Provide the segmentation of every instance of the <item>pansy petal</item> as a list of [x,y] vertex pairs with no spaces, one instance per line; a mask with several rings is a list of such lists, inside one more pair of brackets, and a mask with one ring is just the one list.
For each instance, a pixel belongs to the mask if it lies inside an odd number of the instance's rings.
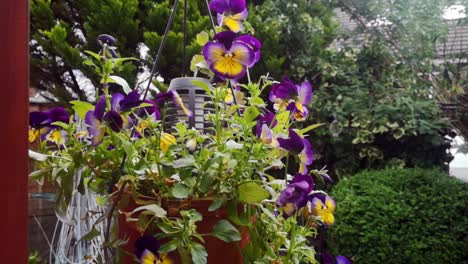
[[248,16],[248,11],[246,7],[243,11],[233,14],[231,17],[236,20],[246,20]]
[[288,79],[289,78],[284,77],[282,82],[277,86],[275,93],[276,97],[280,98],[281,99],[292,99],[297,96],[297,89],[293,82]]
[[41,126],[49,117],[49,113],[48,112],[44,112],[36,111],[34,112],[30,112],[29,115],[29,125],[34,128],[37,128]]
[[306,189],[309,194],[314,188],[314,182],[312,177],[308,175],[296,174],[291,182],[292,183],[304,182],[308,185],[303,188],[307,188]]
[[289,129],[289,137],[288,139],[280,138],[277,139],[279,144],[281,148],[285,149],[293,153],[298,154],[304,149],[304,146],[302,138],[292,129]]
[[210,10],[214,11],[218,13],[223,13],[228,10],[229,6],[227,1],[230,1],[228,0],[211,0],[209,4],[209,6]]
[[98,44],[102,47],[104,46],[104,43],[110,46],[114,46],[115,44],[115,38],[113,36],[106,34],[102,34],[98,36],[97,39]]
[[120,112],[121,108],[120,107],[120,102],[126,97],[123,94],[119,93],[114,93],[111,98],[111,109],[115,111]]
[[223,16],[220,25],[223,26],[225,25],[226,26],[232,31],[236,33],[242,31],[243,27],[242,21],[241,20],[237,20],[230,16]]
[[159,257],[158,251],[160,247],[160,244],[157,239],[153,237],[148,235],[146,235],[139,237],[135,242],[134,246],[135,248],[135,252],[134,252],[137,258],[141,259],[145,251],[148,251],[152,253],[157,257]]
[[302,152],[300,154],[300,159],[303,164],[307,165],[311,165],[313,162],[314,158],[314,154],[310,143],[309,140],[305,139],[301,140],[303,141],[304,148]]
[[98,120],[102,120],[102,118],[103,118],[106,106],[106,100],[104,96],[101,96],[97,102],[94,111],[94,115]]
[[49,117],[50,123],[57,122],[69,123],[69,116],[65,109],[61,107],[56,107],[58,108],[54,108],[49,111]]
[[100,121],[95,116],[93,110],[89,111],[88,112],[85,117],[85,122],[87,125],[88,130],[89,134],[91,137],[92,145],[96,146],[102,143],[104,136],[105,132],[105,128],[102,125]]
[[313,93],[311,84],[307,81],[306,81],[301,84],[296,86],[298,95],[299,102],[303,105],[307,105],[310,103],[312,96]]
[[224,55],[225,55],[227,51],[224,45],[225,44],[219,43],[209,42],[204,46],[203,50],[203,54],[208,65],[210,65],[217,61],[224,59]]
[[140,94],[137,90],[133,90],[135,91],[130,92],[124,99],[120,101],[120,107],[121,111],[128,111],[135,107],[136,107],[140,105],[142,101],[140,99]]
[[336,263],[339,264],[351,264],[351,261],[347,258],[344,256],[340,255],[336,257]]
[[113,131],[118,132],[122,129],[123,125],[123,120],[119,113],[118,113],[115,111],[111,110],[104,115],[103,119],[109,126]]
[[336,202],[329,196],[328,195],[325,199],[325,204],[329,210],[334,211],[336,206]]
[[140,258],[140,263],[143,264],[152,264],[159,263],[159,259],[158,258],[155,254],[150,251],[146,249],[145,249],[142,254]]
[[246,9],[246,0],[224,0],[228,2],[228,7],[230,12],[234,14],[239,13]]
[[282,205],[283,212],[286,216],[290,216],[295,212],[296,208],[294,204],[292,203],[288,203],[283,206]]
[[223,31],[218,33],[213,37],[214,41],[220,43],[224,44],[225,48],[228,50],[231,48],[232,44],[237,37],[236,33],[235,33],[231,31]]
[[242,43],[233,43],[231,48],[230,51],[232,55],[232,58],[238,62],[244,65],[248,65],[253,62],[255,57],[253,52],[246,44]]

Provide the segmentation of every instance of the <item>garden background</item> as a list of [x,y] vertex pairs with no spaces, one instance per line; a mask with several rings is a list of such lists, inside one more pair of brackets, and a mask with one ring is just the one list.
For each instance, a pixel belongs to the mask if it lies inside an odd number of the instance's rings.
[[[402,1],[361,0],[315,1],[257,0],[247,2],[251,5],[246,29],[263,41],[262,59],[251,76],[255,81],[265,71],[278,81],[285,73],[296,81],[307,80],[312,83],[314,94],[308,121],[304,126],[316,123],[325,123],[310,135],[315,153],[314,168],[319,169],[326,165],[337,185],[337,226],[330,243],[357,263],[392,263],[385,260],[389,253],[383,251],[391,242],[400,243],[399,238],[386,236],[397,226],[374,233],[345,216],[354,213],[339,210],[353,196],[368,197],[356,189],[352,181],[356,181],[371,190],[381,188],[380,183],[369,179],[380,178],[387,187],[408,180],[416,180],[415,186],[427,186],[429,193],[438,193],[441,185],[453,187],[453,192],[443,193],[448,201],[463,201],[468,192],[465,184],[449,177],[449,171],[461,178],[468,180],[468,158],[464,138],[468,138],[468,19],[465,13],[466,1],[450,1],[422,0]],[[59,105],[70,108],[68,102],[75,99],[92,101],[95,96],[97,75],[83,63],[86,59],[81,50],[98,50],[95,40],[99,34],[109,33],[116,37],[119,54],[123,57],[139,57],[140,63],[125,64],[118,74],[130,82],[131,87],[144,87],[147,82],[149,67],[159,45],[170,13],[171,0],[109,0],[105,1],[83,0],[30,0],[31,22],[31,81],[30,110],[37,110]],[[418,238],[420,234],[427,234],[427,229],[409,230],[420,243],[411,244],[414,248],[394,252],[410,259],[407,263],[424,263],[424,259],[438,258],[426,252],[437,248],[442,256],[457,252],[453,259],[440,257],[440,263],[449,263],[458,257],[466,262],[466,253],[456,251],[465,242],[468,228],[455,220],[451,223],[442,220],[432,229],[443,233],[453,225],[458,228],[451,239],[461,236],[458,243],[444,243],[445,247]],[[47,201],[47,193],[53,192],[53,186],[30,184],[30,248],[41,252],[43,258],[47,255],[47,245],[41,242],[44,238],[37,222],[47,228],[43,231],[50,236],[55,219]],[[153,92],[162,87],[166,87],[171,79],[180,76],[182,61],[182,9],[178,13],[163,54],[158,81],[152,84]],[[193,0],[188,0],[188,58],[200,51],[199,39],[204,37],[210,26],[204,3]],[[366,246],[336,242],[336,237],[356,237],[352,230],[358,227],[366,235],[359,239],[362,244],[382,242],[381,251],[369,253]],[[466,221],[467,205],[450,203],[450,218]],[[391,190],[386,190],[397,206],[392,211],[412,211],[397,205],[409,201],[395,196]],[[384,214],[388,218],[380,224],[411,219],[408,215]],[[363,203],[359,212],[370,212],[381,204]],[[415,197],[412,205],[427,209],[425,202]],[[431,235],[437,241],[442,241],[437,232]],[[402,179],[396,179],[395,173],[407,176]],[[116,85],[110,88],[118,92],[122,87]],[[196,71],[196,60],[189,67]],[[416,167],[426,170],[403,170]],[[425,215],[429,221],[436,215]],[[396,187],[407,193],[412,190]],[[396,257],[393,263],[401,263]]]

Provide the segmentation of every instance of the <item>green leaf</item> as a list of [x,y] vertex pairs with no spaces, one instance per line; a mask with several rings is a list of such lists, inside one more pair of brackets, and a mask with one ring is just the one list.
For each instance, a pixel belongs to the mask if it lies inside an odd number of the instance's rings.
[[225,220],[220,220],[213,228],[213,230],[211,234],[219,239],[224,241],[227,242],[240,241],[241,237],[239,232],[229,221]]
[[125,94],[129,94],[132,91],[129,85],[126,80],[121,77],[113,75],[109,76],[109,78],[115,83],[121,86],[122,87]]
[[321,123],[317,124],[314,124],[300,130],[300,134],[302,134],[302,135],[308,132],[321,126],[325,124],[326,123]]
[[217,199],[213,201],[213,203],[209,206],[208,211],[211,212],[212,212],[218,209],[224,204],[224,200],[222,199]]
[[159,229],[165,233],[166,234],[174,234],[178,232],[179,230],[171,225],[171,224],[163,222],[162,222],[157,225]]
[[165,217],[167,213],[164,209],[159,206],[155,204],[148,204],[150,205],[141,206],[132,211],[131,215],[139,211],[145,211],[159,218]]
[[159,248],[158,252],[161,253],[167,253],[172,251],[176,249],[177,249],[177,247],[178,241],[175,239],[172,240],[164,244]]
[[204,82],[196,80],[193,80],[192,83],[197,86],[203,89],[204,89],[207,94],[207,95],[211,95],[212,93],[209,86]]
[[172,190],[172,195],[176,198],[183,199],[188,197],[192,192],[192,190],[184,185],[180,183],[177,183]]
[[189,155],[190,156],[186,156],[174,161],[173,167],[177,169],[177,168],[181,168],[190,166],[194,164],[195,162],[195,160],[193,156]]
[[101,56],[98,54],[91,51],[86,50],[83,52],[91,56],[97,60],[99,61],[101,60]]
[[72,108],[81,119],[84,120],[87,112],[94,109],[95,108],[94,105],[91,104],[87,102],[74,100],[76,101],[74,101],[69,102],[74,106]]
[[256,118],[259,114],[259,109],[258,111],[257,107],[251,106],[249,107],[247,107],[244,112],[243,115],[244,120],[249,123],[256,119]]
[[84,241],[88,241],[91,240],[96,237],[100,235],[102,233],[99,231],[93,226],[90,232],[87,233],[87,234],[80,238],[80,239],[77,243],[84,240]]
[[258,203],[269,197],[269,192],[263,188],[258,184],[254,182],[248,182],[241,185],[237,188],[238,198],[239,201],[245,203]]
[[69,124],[59,121],[55,121],[57,122],[53,122],[52,125],[55,125],[60,127],[66,130],[69,128]]
[[196,41],[198,45],[203,46],[209,41],[209,34],[206,32],[205,31],[198,33],[196,36]]
[[190,250],[192,258],[193,263],[196,264],[206,264],[207,262],[207,257],[208,255],[205,248],[200,244],[195,242],[190,244]]

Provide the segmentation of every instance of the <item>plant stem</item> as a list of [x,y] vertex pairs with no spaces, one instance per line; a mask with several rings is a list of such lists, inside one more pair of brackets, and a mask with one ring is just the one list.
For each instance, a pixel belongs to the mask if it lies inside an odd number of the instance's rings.
[[189,249],[183,248],[178,248],[178,252],[181,259],[182,264],[192,264],[192,262],[190,254],[188,250]]
[[295,215],[293,218],[294,222],[292,225],[291,232],[291,236],[290,243],[287,256],[287,260],[290,261],[293,251],[295,247],[296,239],[296,233],[297,221]]
[[289,184],[288,183],[287,175],[288,175],[289,159],[289,152],[286,157],[286,161],[285,172],[284,178],[285,176],[285,185]]
[[107,224],[105,232],[105,241],[106,247],[104,250],[105,255],[106,263],[113,263],[110,258],[108,250],[109,245],[110,231],[111,226],[112,222],[112,218],[115,211],[123,193],[128,182],[126,181],[125,181],[120,188],[116,194],[116,198],[113,203],[109,212],[107,216]]

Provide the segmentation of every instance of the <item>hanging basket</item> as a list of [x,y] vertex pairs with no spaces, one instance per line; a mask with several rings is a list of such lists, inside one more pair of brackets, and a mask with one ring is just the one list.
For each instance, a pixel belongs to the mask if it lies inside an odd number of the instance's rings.
[[[173,199],[162,201],[161,205],[167,211],[168,217],[179,217],[179,210],[195,209],[202,215],[203,219],[197,223],[197,231],[202,234],[207,234],[211,232],[215,224],[222,220],[228,220],[228,213],[226,208],[221,208],[211,212],[208,209],[213,202],[213,199],[193,199],[187,200]],[[239,242],[232,242],[228,243],[211,236],[204,236],[205,243],[203,244],[208,253],[207,264],[214,264],[220,263],[227,264],[243,264],[243,259],[241,249],[241,245],[248,243],[246,236]],[[133,263],[135,257],[128,253],[134,253],[134,242],[142,235],[153,235],[152,231],[147,231],[143,234],[139,232],[135,226],[126,222],[125,215],[121,215],[118,219],[118,232],[119,238],[127,240],[127,242],[122,249],[126,252],[121,252],[120,257],[120,263]],[[174,250],[170,255],[176,264],[182,263],[179,254]],[[125,211],[129,212],[138,207],[130,198],[127,207]],[[152,199],[157,202],[155,198],[147,198]],[[127,199],[131,197],[128,195]]]

